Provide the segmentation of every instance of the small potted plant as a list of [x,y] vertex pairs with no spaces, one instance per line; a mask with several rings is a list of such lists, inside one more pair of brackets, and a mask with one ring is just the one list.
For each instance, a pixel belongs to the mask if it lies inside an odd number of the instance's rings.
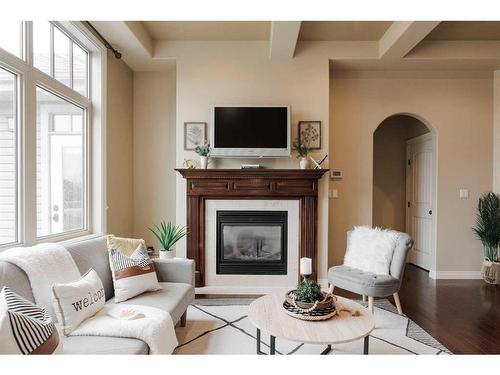
[[200,157],[200,163],[201,169],[207,169],[209,154],[210,156],[210,144],[208,143],[203,143],[205,144],[196,146],[195,151]]
[[481,196],[478,203],[476,225],[473,229],[478,239],[482,242],[484,254],[484,259],[482,269],[483,278],[486,282],[497,285],[500,281],[500,262],[498,248],[500,241],[500,198],[492,191]]
[[162,247],[159,252],[160,259],[170,259],[175,257],[175,252],[173,248],[174,244],[187,235],[187,228],[184,226],[176,226],[170,222],[166,223],[163,221],[161,221],[160,225],[155,225],[149,229],[159,241]]
[[308,155],[311,151],[311,148],[306,144],[302,142],[297,138],[293,141],[292,147],[293,151],[297,152],[297,157],[301,160],[299,161],[300,169],[307,169],[309,166],[309,162]]
[[300,283],[298,284],[296,289],[288,292],[286,295],[286,299],[287,303],[296,308],[304,314],[308,314],[317,309],[325,309],[331,307],[334,302],[334,298],[332,294],[321,291],[320,285],[314,280],[305,279]]

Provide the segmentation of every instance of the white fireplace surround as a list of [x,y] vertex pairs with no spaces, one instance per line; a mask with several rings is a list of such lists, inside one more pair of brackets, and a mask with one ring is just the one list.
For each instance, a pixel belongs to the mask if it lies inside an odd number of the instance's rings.
[[[247,199],[223,200],[215,199],[205,201],[205,287],[197,288],[197,292],[244,293],[266,293],[272,290],[293,288],[297,284],[298,266],[299,238],[300,219],[299,212],[299,200],[262,200]],[[263,211],[288,211],[287,260],[287,275],[216,275],[216,235],[217,229],[216,212],[219,210],[246,211],[250,210]]]

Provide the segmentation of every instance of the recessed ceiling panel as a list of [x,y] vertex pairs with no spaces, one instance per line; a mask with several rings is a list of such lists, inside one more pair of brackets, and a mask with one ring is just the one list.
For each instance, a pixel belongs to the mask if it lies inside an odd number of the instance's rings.
[[426,40],[500,40],[500,22],[496,21],[446,21],[440,23],[426,38]]
[[264,40],[269,40],[269,36],[271,24],[271,21],[143,21],[144,25],[152,37],[157,40],[180,40],[184,41],[188,40],[207,41],[211,40],[218,41],[241,41]]
[[301,26],[299,40],[306,41],[372,41],[379,40],[392,23],[391,21],[304,21]]

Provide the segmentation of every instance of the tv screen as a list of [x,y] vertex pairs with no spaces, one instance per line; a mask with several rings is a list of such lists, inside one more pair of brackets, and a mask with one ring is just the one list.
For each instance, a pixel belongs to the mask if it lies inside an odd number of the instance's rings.
[[253,156],[257,157],[270,156],[289,156],[289,106],[264,106],[260,107],[242,106],[216,106],[213,110],[212,139],[214,152],[214,156]]

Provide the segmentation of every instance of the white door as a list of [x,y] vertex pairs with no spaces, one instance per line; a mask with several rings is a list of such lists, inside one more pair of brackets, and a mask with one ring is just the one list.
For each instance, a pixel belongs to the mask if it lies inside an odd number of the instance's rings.
[[51,212],[50,233],[53,234],[82,228],[83,224],[83,187],[82,180],[83,176],[82,169],[82,139],[81,135],[62,134],[51,134],[50,137],[51,158],[50,163],[50,202]]
[[407,141],[407,215],[406,230],[412,237],[414,241],[414,245],[409,254],[409,262],[427,270],[430,270],[433,264],[435,240],[435,219],[436,215],[435,208],[435,157],[434,140],[432,134],[429,133],[412,139]]

